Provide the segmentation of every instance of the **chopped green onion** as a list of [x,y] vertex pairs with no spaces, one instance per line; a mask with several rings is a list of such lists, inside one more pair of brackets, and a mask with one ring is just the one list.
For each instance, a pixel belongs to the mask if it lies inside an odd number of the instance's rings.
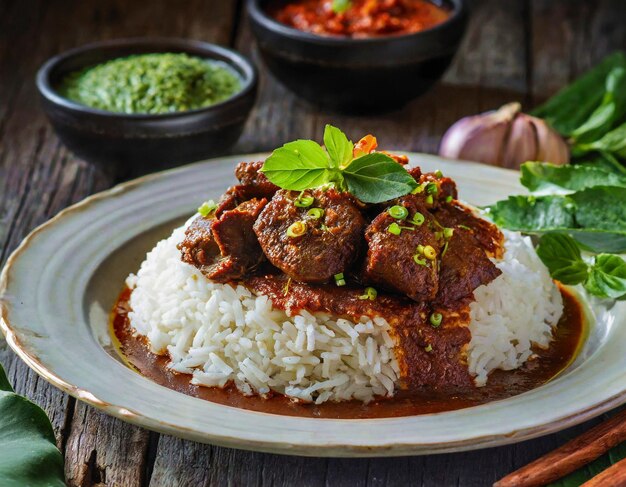
[[203,217],[206,217],[213,212],[217,208],[217,204],[212,200],[207,200],[209,201],[204,202],[197,210],[199,214]]
[[320,208],[312,208],[307,211],[307,215],[311,217],[316,220],[321,218],[324,214],[324,210]]
[[357,297],[361,300],[375,300],[377,296],[377,292],[375,288],[371,287],[366,287],[368,288],[365,288],[364,294]]
[[418,254],[423,255],[424,253],[424,246],[420,244],[417,246],[417,250]]
[[441,257],[443,258],[445,255],[448,249],[449,243],[449,241],[446,241],[444,245],[443,252],[442,250]]
[[428,183],[421,183],[421,184],[417,186],[414,190],[411,191],[411,194],[418,194],[423,192],[427,184]]
[[398,205],[394,205],[388,209],[388,212],[393,218],[403,220],[408,216],[408,209],[403,206]]
[[441,313],[436,312],[431,314],[429,319],[430,323],[433,327],[438,327],[441,325],[443,317]]
[[453,228],[444,228],[443,232],[443,236],[445,239],[449,239],[453,236],[454,230]]
[[434,248],[432,246],[428,245],[423,247],[423,252],[424,256],[428,259],[431,260],[435,260],[436,256],[436,252]]
[[458,225],[458,227],[463,229],[466,230],[471,231],[471,228],[465,225]]
[[329,229],[326,225],[322,223],[320,226],[321,230],[324,231],[329,231]]
[[428,195],[426,199],[426,203],[430,205],[432,205],[434,201],[433,197],[432,195]]
[[414,224],[418,226],[422,225],[423,224],[425,220],[425,216],[421,213],[420,212],[416,212],[413,217],[411,221]]
[[301,193],[298,197],[294,202],[295,207],[304,208],[308,207],[312,205],[314,201],[314,197],[307,195],[305,195]]
[[427,184],[426,189],[426,193],[428,194],[437,195],[439,190],[437,184],[433,182],[431,182]]
[[443,177],[443,175],[442,171],[438,169],[434,173],[435,177],[439,179]]
[[305,234],[307,230],[307,226],[305,222],[301,221],[297,221],[292,224],[291,224],[287,230],[287,236],[290,237],[297,237],[301,236]]
[[445,200],[446,203],[450,203],[453,199],[452,195],[448,195]]
[[335,282],[337,286],[342,286],[346,285],[346,282],[344,278],[344,274],[343,273],[339,273],[335,275],[334,276]]
[[393,234],[396,235],[400,235],[402,231],[402,230],[398,224],[394,222],[395,223],[391,223],[387,229],[388,232]]
[[417,254],[413,256],[413,259],[415,263],[421,266],[427,266],[427,263],[425,259],[420,257],[421,256]]
[[432,345],[430,343],[424,350],[427,352],[431,352],[433,349]]

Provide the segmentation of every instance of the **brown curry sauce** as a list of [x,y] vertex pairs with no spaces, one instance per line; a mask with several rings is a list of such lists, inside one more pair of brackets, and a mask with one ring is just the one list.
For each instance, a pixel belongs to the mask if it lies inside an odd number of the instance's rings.
[[277,393],[268,398],[242,395],[233,385],[223,389],[191,385],[191,375],[173,372],[167,369],[169,357],[155,355],[149,351],[145,337],[133,335],[128,318],[130,290],[126,288],[120,295],[112,313],[112,327],[118,342],[119,352],[128,364],[142,375],[161,385],[185,394],[224,405],[272,414],[306,417],[356,419],[410,416],[461,409],[511,397],[533,389],[551,380],[566,368],[574,359],[583,340],[585,331],[583,312],[574,295],[562,288],[564,311],[555,332],[555,338],[548,350],[536,349],[536,356],[519,369],[512,371],[497,370],[490,374],[488,383],[486,387],[422,388],[408,392],[400,391],[392,398],[383,398],[366,404],[356,401],[336,403],[330,401],[319,405],[297,402]]

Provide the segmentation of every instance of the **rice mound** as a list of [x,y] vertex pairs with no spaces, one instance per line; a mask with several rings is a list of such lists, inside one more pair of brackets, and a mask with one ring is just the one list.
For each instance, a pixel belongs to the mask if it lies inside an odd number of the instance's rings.
[[553,337],[553,329],[557,324],[563,312],[562,295],[550,276],[548,270],[538,257],[529,237],[523,237],[519,233],[504,230],[504,254],[503,259],[494,263],[503,273],[487,285],[481,286],[474,291],[475,300],[470,305],[470,329],[472,337],[468,349],[468,365],[470,374],[474,376],[476,385],[481,386],[486,384],[489,373],[495,369],[511,370],[519,367],[532,356],[532,345],[546,349]]
[[[246,287],[215,283],[205,278],[196,268],[181,261],[176,245],[184,238],[184,227],[180,227],[148,253],[137,274],[128,276],[127,285],[132,289],[129,319],[137,334],[147,336],[152,353],[170,354],[172,371],[192,374],[192,384],[223,387],[232,380],[243,394],[267,394],[274,390],[293,398],[318,403],[356,399],[367,403],[377,396],[391,396],[399,379],[399,368],[394,351],[395,344],[386,319],[363,317],[356,323],[324,313],[312,314],[304,311],[292,316],[274,308],[267,297],[253,295]],[[476,301],[470,307],[472,338],[467,351],[468,367],[478,385],[484,385],[490,371],[497,368],[508,369],[519,367],[532,355],[532,344],[548,347],[555,326],[562,312],[561,296],[546,269],[536,255],[529,239],[512,232],[506,232],[505,255],[497,264],[503,273],[496,280],[475,290]]]

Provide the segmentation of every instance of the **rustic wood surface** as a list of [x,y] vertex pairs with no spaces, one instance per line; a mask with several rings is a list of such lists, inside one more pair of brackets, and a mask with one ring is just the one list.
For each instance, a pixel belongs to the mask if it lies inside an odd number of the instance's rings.
[[[251,56],[262,70],[258,103],[238,144],[231,150],[234,154],[270,149],[296,137],[320,139],[324,123],[331,122],[345,129],[353,138],[374,131],[384,146],[435,153],[442,131],[461,116],[496,107],[515,98],[528,106],[547,96],[613,50],[626,48],[626,3],[621,0],[474,0],[472,20],[461,50],[444,81],[427,95],[398,112],[376,117],[348,117],[327,113],[291,95],[262,69],[246,20],[242,1],[164,0],[138,1],[1,0],[0,5],[0,266],[28,232],[67,206],[117,182],[69,153],[55,136],[40,109],[33,80],[37,67],[52,54],[95,40],[148,35],[190,37],[233,46]],[[105,415],[56,390],[24,365],[0,338],[0,360],[19,393],[25,394],[43,407],[52,419],[59,446],[65,454],[67,480],[70,485],[145,486],[260,485],[487,485],[554,448],[597,422],[600,418],[567,431],[507,447],[447,455],[385,459],[328,459],[289,457],[234,450],[199,444],[143,430]]]

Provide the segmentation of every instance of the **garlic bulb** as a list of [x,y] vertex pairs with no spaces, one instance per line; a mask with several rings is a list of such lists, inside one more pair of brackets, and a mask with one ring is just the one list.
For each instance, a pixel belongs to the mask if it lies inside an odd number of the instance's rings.
[[497,165],[516,168],[525,161],[551,162],[555,164],[565,164],[569,162],[569,149],[562,137],[541,119],[522,113],[520,103],[509,103],[498,110],[464,118],[452,125],[445,134],[440,145],[439,154],[443,157],[471,160]]

